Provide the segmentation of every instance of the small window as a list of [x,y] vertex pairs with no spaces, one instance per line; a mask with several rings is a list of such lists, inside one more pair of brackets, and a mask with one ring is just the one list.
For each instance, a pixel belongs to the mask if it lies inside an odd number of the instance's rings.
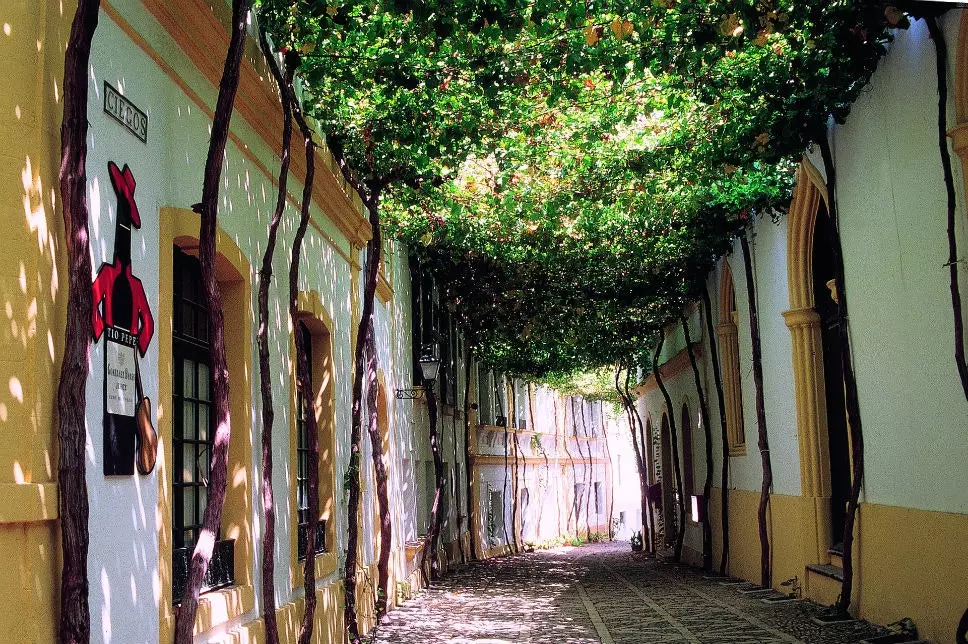
[[529,404],[529,389],[525,382],[516,379],[514,380],[515,402],[515,425],[518,429],[527,430],[528,426]]
[[493,402],[492,403],[493,387],[492,380],[493,376],[491,371],[485,369],[478,364],[477,367],[477,391],[478,413],[479,423],[483,425],[491,425],[494,423]]
[[423,461],[423,479],[424,501],[424,508],[422,513],[423,521],[423,534],[429,534],[429,528],[430,514],[432,510],[434,498],[436,491],[434,466],[432,461]]
[[508,427],[508,410],[506,404],[506,397],[505,393],[506,383],[506,376],[502,374],[492,372],[492,381],[494,392],[494,425],[501,427]]
[[603,503],[602,492],[602,487],[600,482],[594,482],[593,486],[595,511],[596,515],[602,514]]
[[727,421],[727,433],[730,456],[738,456],[746,453],[744,419],[742,400],[742,386],[739,361],[738,326],[738,317],[733,278],[728,266],[724,261],[722,271],[720,295],[720,322],[717,332],[721,357],[724,393]]
[[[440,497],[438,503],[438,513],[440,530],[440,534],[450,534],[451,528],[451,524],[449,515],[450,511],[449,502],[450,496],[447,492],[450,487],[450,477],[448,463],[444,462],[442,472],[442,485]],[[436,494],[436,483],[433,477],[433,468],[431,462],[431,495],[430,500],[432,505],[434,495]]]
[[440,364],[437,377],[438,381],[437,387],[441,405],[453,405],[455,401],[455,396],[453,391],[455,366],[453,356],[453,327],[450,314],[446,307],[440,307],[439,317],[436,321],[439,328],[434,330],[435,340],[439,347]]

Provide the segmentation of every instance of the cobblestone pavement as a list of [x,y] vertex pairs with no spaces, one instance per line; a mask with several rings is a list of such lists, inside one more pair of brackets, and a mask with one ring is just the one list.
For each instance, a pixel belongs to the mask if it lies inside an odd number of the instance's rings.
[[440,643],[455,644],[501,644],[517,642],[536,644],[633,644],[644,643],[763,644],[781,643],[832,644],[855,642],[884,631],[862,622],[820,627],[809,619],[819,608],[808,602],[792,602],[768,605],[759,600],[764,594],[741,594],[736,588],[705,578],[696,569],[651,561],[630,552],[626,543],[610,543],[517,555],[474,564],[457,571],[396,611],[370,637],[370,642],[408,644]]

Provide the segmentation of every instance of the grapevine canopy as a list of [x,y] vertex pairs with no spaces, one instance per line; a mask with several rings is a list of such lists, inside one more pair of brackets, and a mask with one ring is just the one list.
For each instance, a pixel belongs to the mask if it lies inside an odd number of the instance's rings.
[[709,271],[755,217],[777,216],[789,201],[796,163],[808,146],[824,137],[829,119],[842,121],[887,49],[893,29],[906,27],[908,18],[900,9],[880,2],[837,0],[820,3],[786,0],[655,0],[651,2],[518,0],[378,1],[263,0],[259,15],[302,83],[304,105],[363,193],[379,187],[386,232],[404,242],[437,283],[441,296],[486,364],[514,374],[558,382],[572,372],[638,362],[663,326],[678,319],[686,302],[696,297]]

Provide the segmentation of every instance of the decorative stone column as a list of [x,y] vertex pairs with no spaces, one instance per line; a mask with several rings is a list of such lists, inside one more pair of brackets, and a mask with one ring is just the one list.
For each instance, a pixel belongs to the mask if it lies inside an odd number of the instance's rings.
[[820,324],[820,318],[814,308],[801,308],[783,312],[784,320],[791,333],[793,367],[801,473],[801,495],[808,504],[807,512],[813,513],[813,517],[806,517],[805,528],[813,528],[805,533],[804,554],[808,561],[827,562],[830,544],[830,463],[827,424],[826,397],[824,378]]

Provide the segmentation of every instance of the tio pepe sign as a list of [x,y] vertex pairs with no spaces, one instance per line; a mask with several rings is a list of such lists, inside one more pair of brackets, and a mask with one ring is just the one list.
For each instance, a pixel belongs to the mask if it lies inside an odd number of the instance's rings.
[[125,127],[140,140],[145,144],[147,140],[148,116],[131,102],[122,95],[105,80],[104,87],[104,111]]

